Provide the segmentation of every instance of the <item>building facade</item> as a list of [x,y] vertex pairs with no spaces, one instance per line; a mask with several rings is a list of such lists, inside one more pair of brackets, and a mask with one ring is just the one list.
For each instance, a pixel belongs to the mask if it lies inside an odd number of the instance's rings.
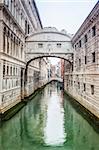
[[[42,28],[42,24],[39,15],[36,5],[34,0],[27,0],[29,1],[21,0],[0,0],[0,113],[4,113],[7,110],[15,105],[19,102],[20,102],[23,97],[24,99],[24,75],[26,63],[25,58],[25,39],[28,35],[33,33],[33,32]],[[28,94],[34,93],[33,92],[30,85],[33,81],[34,69],[38,71],[39,73],[39,69],[38,60],[34,62],[34,64],[29,65],[28,70],[28,83],[30,87],[31,91],[30,90]]]
[[[61,75],[63,76],[65,70],[64,80],[64,84],[65,90],[81,104],[96,116],[99,117],[99,1],[95,6],[84,22],[76,33],[71,40],[71,36],[69,35],[63,30],[60,32],[55,28],[49,27],[43,28],[36,5],[34,0],[0,0],[0,113],[3,113],[21,101],[24,97],[32,94],[34,90],[43,85],[47,82],[51,75],[51,71],[49,67],[49,63],[46,57],[54,57],[62,58],[68,61],[61,61]],[[44,59],[39,58],[34,60],[29,63],[27,70],[26,82],[24,85],[25,79],[25,74],[27,63],[34,58],[39,57],[45,57]]]
[[[64,32],[64,31],[59,32],[56,28],[50,28],[52,27],[44,28],[42,31],[42,25],[36,5],[34,0],[0,0],[0,41],[1,39],[0,46],[0,113],[3,113],[9,109],[14,106],[27,96],[31,95],[35,89],[36,89],[40,86],[46,83],[49,75],[48,74],[48,63],[49,63],[46,58],[42,59],[36,59],[30,62],[27,68],[27,63],[32,59],[35,54],[30,54],[29,57],[27,53],[28,51],[28,46],[29,46],[29,50],[31,51],[31,46],[32,46],[33,50],[33,52],[31,53],[36,53],[36,57],[40,55],[44,56],[45,51],[47,56],[52,53],[53,56],[54,54],[54,48],[55,50],[55,54],[57,50],[57,54],[59,57],[61,53],[65,58],[64,50],[66,49],[66,53],[71,53],[71,44],[70,40],[71,40],[70,36],[65,33]],[[32,42],[30,41],[33,40],[32,45],[27,45]],[[37,49],[37,54],[36,52]],[[41,51],[43,50],[44,52]]]
[[92,113],[96,116],[99,117],[99,1],[95,6],[91,12],[85,20],[77,32],[72,39],[72,43],[74,50],[74,51],[73,70],[72,67],[70,64],[65,62],[65,90],[72,96],[80,103]]
[[67,34],[66,32],[62,30],[63,31],[59,31],[54,27],[46,27],[34,33],[26,38],[26,54],[27,60],[26,58],[27,63],[31,58],[42,57],[57,57],[61,58],[62,57],[64,59],[68,59],[68,56],[70,53],[70,57],[73,52],[73,51],[71,43],[71,35]]

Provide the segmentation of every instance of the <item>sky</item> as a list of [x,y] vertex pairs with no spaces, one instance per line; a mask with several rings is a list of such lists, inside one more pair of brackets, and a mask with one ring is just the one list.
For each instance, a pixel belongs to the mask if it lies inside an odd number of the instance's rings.
[[[44,27],[56,27],[60,32],[63,28],[64,29],[68,32],[66,33],[75,34],[81,25],[92,9],[98,1],[99,0],[35,0],[40,16],[43,26]],[[56,64],[56,60],[55,58],[55,62]]]
[[68,33],[75,34],[78,29],[90,12],[97,2],[99,0],[35,0],[37,5],[40,16],[43,26],[43,27],[48,26],[56,27],[59,30],[65,29]]

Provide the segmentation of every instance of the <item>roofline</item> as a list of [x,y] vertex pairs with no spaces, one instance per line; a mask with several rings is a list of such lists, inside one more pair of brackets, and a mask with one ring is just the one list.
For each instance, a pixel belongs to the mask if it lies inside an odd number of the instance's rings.
[[89,14],[83,22],[77,31],[74,35],[72,39],[72,42],[74,40],[79,32],[84,26],[85,23],[91,15],[96,8],[99,4],[99,0],[97,2]]
[[26,37],[27,38],[32,37],[30,36],[34,36],[38,34],[41,34],[50,33],[48,34],[53,33],[60,34],[68,37],[69,39],[70,37],[70,41],[72,39],[68,34],[60,33],[62,32],[52,31],[38,31],[40,32],[36,32]]
[[33,0],[33,3],[38,17],[41,27],[42,29],[43,27],[40,17],[38,9],[36,5],[36,4],[35,0]]

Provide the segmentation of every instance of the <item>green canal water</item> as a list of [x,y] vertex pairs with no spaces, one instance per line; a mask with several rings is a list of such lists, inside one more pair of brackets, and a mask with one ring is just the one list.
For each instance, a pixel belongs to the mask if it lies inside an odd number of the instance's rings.
[[0,127],[0,150],[99,150],[99,134],[88,122],[82,114],[77,111],[69,101],[67,96],[63,94],[63,92],[57,84],[57,83],[52,84],[48,85],[38,94],[32,99],[34,100],[29,101],[27,105],[23,108],[13,117],[9,120],[3,123]]

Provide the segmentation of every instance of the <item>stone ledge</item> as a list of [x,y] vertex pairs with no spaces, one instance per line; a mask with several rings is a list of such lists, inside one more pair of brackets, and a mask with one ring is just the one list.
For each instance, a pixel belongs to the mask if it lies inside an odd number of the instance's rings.
[[37,88],[32,94],[28,96],[21,100],[21,102],[19,102],[14,106],[3,113],[0,113],[0,124],[2,121],[6,121],[13,117],[16,113],[22,109],[28,102],[29,101],[33,99],[37,94],[39,92],[44,88],[45,88],[46,85],[52,82],[53,81],[50,81],[48,82],[42,86]]
[[86,108],[82,105],[81,106],[80,102],[69,93],[65,90],[65,96],[66,96],[68,101],[70,101],[71,105],[75,108],[77,112],[83,116],[83,118],[87,120],[89,124],[91,124],[95,131],[99,133],[99,118],[96,116]]

